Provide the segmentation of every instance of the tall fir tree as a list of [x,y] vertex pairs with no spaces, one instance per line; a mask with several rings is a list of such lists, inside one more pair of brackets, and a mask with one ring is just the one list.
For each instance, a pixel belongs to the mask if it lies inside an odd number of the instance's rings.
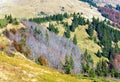
[[73,38],[73,42],[76,46],[77,44],[77,39],[75,34]]

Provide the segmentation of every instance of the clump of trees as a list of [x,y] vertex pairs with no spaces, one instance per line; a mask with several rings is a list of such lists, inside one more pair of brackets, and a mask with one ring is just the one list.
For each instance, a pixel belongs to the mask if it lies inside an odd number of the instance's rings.
[[103,60],[101,60],[97,63],[96,70],[95,68],[96,75],[101,76],[108,76],[108,68],[109,70],[108,66],[107,61],[102,59]]
[[71,54],[70,58],[68,58],[67,54],[65,57],[65,64],[63,65],[63,69],[66,74],[71,74],[72,72],[73,67],[74,69],[74,62]]
[[91,5],[95,7],[97,7],[96,2],[95,4],[93,0],[82,0],[80,1],[87,2],[91,7]]
[[40,24],[41,23],[49,21],[61,21],[65,18],[68,18],[69,16],[69,14],[67,13],[63,13],[65,14],[59,14],[47,16],[41,18],[37,17],[39,18],[30,18],[29,21],[33,21]]
[[58,28],[55,28],[53,24],[49,24],[49,27],[47,29],[50,31],[55,33],[56,34],[60,33],[59,32]]
[[91,56],[88,52],[87,49],[82,56],[82,65],[83,73],[89,73],[90,69],[91,71],[93,66],[93,61]]
[[11,14],[9,15],[5,15],[5,19],[7,19],[8,23],[12,23],[13,24],[18,25],[19,23],[16,18],[13,18]]
[[70,25],[70,29],[73,33],[75,30],[77,26],[78,28],[78,25],[85,25],[89,23],[89,21],[88,20],[84,20],[86,19],[78,14],[74,13],[73,16],[72,24]]

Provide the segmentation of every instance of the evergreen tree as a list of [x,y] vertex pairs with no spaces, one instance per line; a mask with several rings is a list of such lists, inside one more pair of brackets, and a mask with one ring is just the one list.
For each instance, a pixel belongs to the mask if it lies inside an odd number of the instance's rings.
[[49,24],[49,27],[47,28],[48,30],[53,32],[57,34],[59,33],[59,32],[58,28],[55,28],[53,24]]
[[77,40],[76,35],[74,35],[73,42],[76,46],[77,44]]
[[68,38],[70,38],[70,30],[68,28],[65,33],[64,31],[64,35]]
[[75,26],[73,22],[71,26],[70,25],[70,29],[73,33],[75,30]]
[[102,55],[100,51],[98,50],[99,51],[95,54],[99,57],[103,56]]
[[94,29],[90,24],[87,30],[86,30],[88,34],[90,37],[91,40],[93,38],[94,30]]
[[68,58],[67,54],[65,57],[65,65],[64,63],[63,68],[66,74],[71,74],[71,71],[74,67],[74,62],[71,54],[70,58]]
[[102,59],[102,60],[99,61],[96,67],[96,74],[99,76],[107,76],[108,74],[108,70],[107,61],[106,61]]
[[69,60],[70,64],[72,70],[74,67],[74,62],[72,57],[72,53]]
[[71,73],[71,69],[70,66],[71,68],[69,60],[67,54],[65,57],[65,65],[64,63],[63,68],[66,74],[70,74]]
[[95,70],[92,68],[91,68],[88,73],[89,77],[95,77]]

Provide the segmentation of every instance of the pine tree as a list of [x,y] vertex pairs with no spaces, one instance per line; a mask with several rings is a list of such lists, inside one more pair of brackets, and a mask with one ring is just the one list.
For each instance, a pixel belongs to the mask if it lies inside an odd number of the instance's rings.
[[70,30],[68,28],[65,33],[64,31],[64,35],[68,38],[70,38]]
[[70,25],[70,29],[73,33],[75,30],[75,26],[73,22],[71,26]]
[[63,68],[66,74],[70,74],[71,72],[71,68],[69,60],[67,54],[65,57],[65,65],[64,63]]
[[76,46],[77,44],[77,40],[76,35],[74,35],[73,42]]
[[102,55],[100,51],[98,50],[97,54],[95,54],[99,57],[103,56]]
[[92,69],[90,69],[88,73],[89,77],[95,77],[95,71],[92,67]]
[[86,30],[88,34],[90,37],[91,40],[93,38],[94,30],[94,29],[90,24],[87,30]]
[[108,70],[107,61],[102,59],[102,60],[99,61],[96,67],[96,74],[99,76],[107,76],[108,74]]
[[74,67],[74,62],[72,57],[72,53],[69,60],[70,64],[72,70]]

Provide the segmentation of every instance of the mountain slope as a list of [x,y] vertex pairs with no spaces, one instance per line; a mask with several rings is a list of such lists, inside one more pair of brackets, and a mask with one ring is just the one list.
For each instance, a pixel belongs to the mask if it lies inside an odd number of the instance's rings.
[[75,73],[79,73],[80,72],[82,67],[81,66],[81,55],[82,53],[79,47],[73,44],[73,42],[69,40],[64,37],[61,37],[41,27],[37,24],[32,22],[24,21],[21,22],[26,26],[26,28],[22,28],[17,30],[13,29],[8,30],[4,31],[4,33],[12,42],[11,46],[12,50],[14,48],[18,51],[25,54],[28,58],[32,59],[33,61],[38,60],[38,58],[43,55],[48,62],[48,66],[62,71],[63,65],[65,62],[65,57],[68,56],[68,59],[71,55],[74,62],[74,68],[73,72]]
[[0,82],[12,82],[10,81],[15,82],[29,82],[27,81],[32,82],[92,82],[89,80],[83,80],[77,79],[68,75],[62,74],[56,71],[54,71],[51,69],[44,67],[41,66],[36,64],[29,60],[25,58],[22,54],[18,53],[16,53],[14,57],[8,57],[4,52],[0,52]]
[[0,17],[4,17],[5,14],[11,14],[15,17],[21,18],[24,17],[31,17],[38,16],[38,14],[42,14],[39,12],[43,12],[49,15],[49,14],[53,14],[67,12],[71,13],[76,12],[83,13],[84,16],[88,18],[92,18],[93,16],[98,17],[101,19],[104,19],[101,15],[97,10],[96,8],[91,7],[86,3],[82,2],[78,0],[52,0],[53,1],[49,0],[19,0],[21,1],[17,0],[1,0],[0,3]]
[[110,4],[114,6],[118,4],[120,4],[120,0],[92,0],[95,2],[100,5]]

